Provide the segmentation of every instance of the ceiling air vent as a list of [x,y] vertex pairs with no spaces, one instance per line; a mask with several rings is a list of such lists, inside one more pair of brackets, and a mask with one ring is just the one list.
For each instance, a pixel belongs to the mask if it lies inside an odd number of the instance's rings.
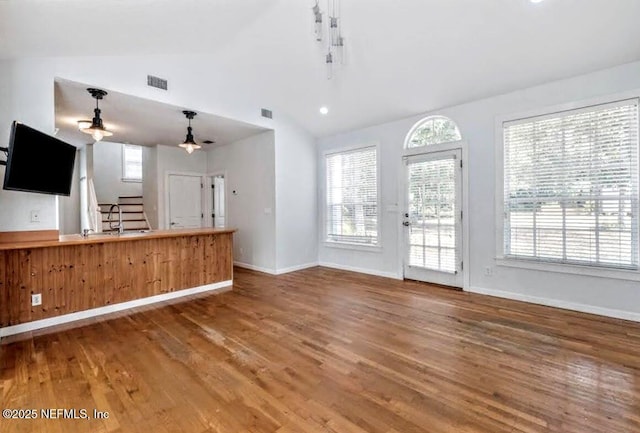
[[264,108],[262,108],[261,111],[261,116],[267,118],[272,119],[273,117],[272,111]]
[[147,85],[153,87],[158,88],[163,90],[167,90],[167,86],[168,84],[167,80],[157,77],[149,75],[147,77]]

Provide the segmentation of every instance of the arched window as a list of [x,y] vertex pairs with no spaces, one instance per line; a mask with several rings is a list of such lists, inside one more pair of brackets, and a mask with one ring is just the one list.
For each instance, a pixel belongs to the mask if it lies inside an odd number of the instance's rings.
[[412,148],[437,144],[458,141],[462,138],[458,127],[455,122],[448,118],[443,116],[431,116],[422,120],[415,125],[407,136],[406,145],[407,148]]

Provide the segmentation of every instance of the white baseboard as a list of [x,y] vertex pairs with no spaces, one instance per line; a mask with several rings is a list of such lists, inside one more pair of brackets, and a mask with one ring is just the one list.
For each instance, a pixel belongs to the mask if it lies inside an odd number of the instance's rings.
[[234,266],[265,273],[272,275],[279,275],[288,273],[309,268],[318,266],[318,262],[315,262],[303,264],[275,270],[261,267],[250,264],[235,261]]
[[289,267],[276,270],[276,275],[279,275],[297,271],[310,268],[312,267],[316,267],[319,265],[318,262],[311,262],[313,263],[308,263]]
[[162,294],[92,309],[77,312],[54,317],[11,326],[0,328],[0,338],[21,333],[67,323],[75,321],[94,317],[133,308],[165,301],[195,294],[211,291],[219,291],[234,284],[232,280],[225,281],[177,291]]
[[560,300],[533,296],[517,293],[479,287],[471,287],[466,291],[474,293],[521,301],[569,310],[627,320],[640,322],[640,313],[638,313],[622,310],[612,309]]
[[276,275],[276,270],[257,266],[250,264],[245,263],[236,261],[234,261],[234,266],[247,269],[265,273],[273,275]]
[[337,269],[355,272],[384,277],[399,280],[403,280],[402,276],[396,273],[390,272],[376,271],[378,270],[349,266],[340,264],[325,262],[319,262],[318,265],[320,266]]

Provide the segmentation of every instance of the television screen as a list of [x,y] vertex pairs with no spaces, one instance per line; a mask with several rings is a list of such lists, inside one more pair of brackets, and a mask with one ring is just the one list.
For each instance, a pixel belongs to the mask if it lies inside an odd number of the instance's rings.
[[12,126],[3,187],[7,190],[11,190],[70,196],[76,152],[76,148],[74,146],[15,121]]

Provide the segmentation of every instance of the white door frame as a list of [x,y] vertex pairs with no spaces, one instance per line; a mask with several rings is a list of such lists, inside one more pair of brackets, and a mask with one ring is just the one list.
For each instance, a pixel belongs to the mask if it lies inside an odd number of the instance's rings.
[[227,169],[208,172],[206,178],[207,191],[205,194],[205,204],[206,214],[207,216],[205,226],[208,227],[214,227],[214,223],[211,215],[213,212],[213,198],[211,192],[211,187],[214,177],[219,176],[224,177],[224,197],[225,219],[225,227],[230,227],[228,216],[228,184]]
[[[404,227],[402,224],[404,220],[404,214],[407,208],[407,201],[405,171],[405,161],[406,157],[418,155],[460,149],[462,156],[462,210],[463,214],[462,223],[462,258],[463,266],[462,271],[463,290],[467,292],[470,288],[470,276],[469,219],[469,202],[468,143],[464,140],[461,141],[431,145],[416,148],[404,149],[403,155],[399,162],[398,179],[398,201],[399,207],[396,220],[398,259],[398,275],[404,280],[405,240]],[[494,208],[494,203],[488,203],[487,206]]]
[[[164,198],[165,228],[170,230],[170,188],[169,184],[170,176],[174,175],[181,176],[186,176],[199,177],[201,180],[201,184],[204,184],[207,175],[203,173],[193,172],[165,171],[164,188]],[[201,188],[201,207],[204,211],[206,203],[205,200],[204,188]],[[207,227],[203,224],[201,224],[202,227]]]

